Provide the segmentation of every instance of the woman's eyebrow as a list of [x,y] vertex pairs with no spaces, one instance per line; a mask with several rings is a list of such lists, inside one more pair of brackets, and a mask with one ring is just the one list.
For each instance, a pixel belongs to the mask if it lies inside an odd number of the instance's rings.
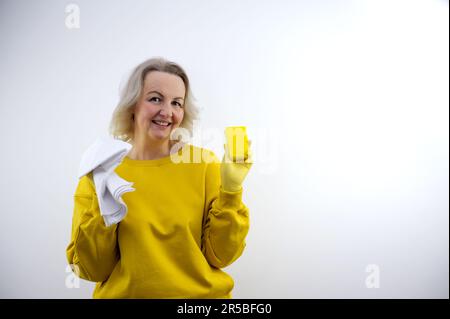
[[[164,96],[164,95],[157,91],[151,91],[146,94],[148,95],[152,93],[156,93],[162,96]],[[173,99],[180,99],[185,100],[181,97],[177,97],[175,98]]]

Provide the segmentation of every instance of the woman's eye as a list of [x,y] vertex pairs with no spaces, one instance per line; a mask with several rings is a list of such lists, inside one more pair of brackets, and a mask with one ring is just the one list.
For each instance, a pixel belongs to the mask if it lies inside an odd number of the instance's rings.
[[151,97],[149,101],[154,101],[155,99],[160,100],[160,98],[158,97],[152,97],[152,99]]
[[[153,97],[148,100],[150,102],[156,101],[154,102],[160,102],[161,100],[161,98],[157,97]],[[175,101],[175,102],[172,103],[176,105],[179,107],[182,107],[181,103]]]

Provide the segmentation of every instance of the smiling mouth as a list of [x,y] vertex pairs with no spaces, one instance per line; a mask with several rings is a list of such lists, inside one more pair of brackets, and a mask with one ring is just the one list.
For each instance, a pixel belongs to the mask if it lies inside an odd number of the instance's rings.
[[168,127],[173,123],[169,122],[163,121],[152,120],[151,122],[158,126],[163,127]]

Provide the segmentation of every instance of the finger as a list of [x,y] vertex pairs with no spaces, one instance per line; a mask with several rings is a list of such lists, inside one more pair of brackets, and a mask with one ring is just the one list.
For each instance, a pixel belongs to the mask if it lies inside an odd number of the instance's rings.
[[249,148],[247,153],[247,157],[251,157],[253,155],[253,151]]
[[246,160],[245,159],[245,163],[250,163],[251,165],[254,161],[253,160],[253,153],[249,148],[248,152],[248,156]]

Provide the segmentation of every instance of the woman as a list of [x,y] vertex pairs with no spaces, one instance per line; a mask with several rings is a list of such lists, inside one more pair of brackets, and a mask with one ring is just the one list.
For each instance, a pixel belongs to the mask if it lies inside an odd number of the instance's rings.
[[[230,298],[234,283],[233,279],[221,269],[233,263],[243,252],[246,245],[245,238],[249,229],[249,211],[242,201],[242,183],[252,164],[250,159],[242,163],[230,162],[226,154],[220,162],[213,152],[190,144],[181,144],[170,139],[175,129],[182,128],[191,131],[193,121],[197,114],[186,73],[178,64],[160,58],[154,58],[146,61],[135,68],[127,82],[111,122],[111,132],[114,137],[130,143],[133,147],[114,171],[121,177],[133,183],[135,191],[123,194],[123,199],[129,209],[126,218],[107,228],[100,213],[92,172],[81,178],[74,195],[74,211],[71,241],[67,248],[67,259],[80,277],[97,283],[93,294],[93,298]],[[201,162],[173,162],[173,155],[189,154],[191,161],[194,153],[201,151]]]

